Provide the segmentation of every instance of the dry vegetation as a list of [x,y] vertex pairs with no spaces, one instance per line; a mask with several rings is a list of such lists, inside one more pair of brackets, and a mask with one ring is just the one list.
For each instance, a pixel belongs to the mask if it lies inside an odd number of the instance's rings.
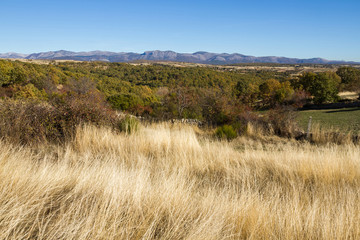
[[87,126],[77,129],[76,137],[64,146],[46,144],[34,147],[21,147],[0,141],[0,239],[360,239],[360,147],[351,144],[318,146],[273,137],[262,141],[241,137],[231,142],[211,140],[198,134],[199,130],[188,127],[159,124],[143,127],[135,134],[116,133],[109,129]]

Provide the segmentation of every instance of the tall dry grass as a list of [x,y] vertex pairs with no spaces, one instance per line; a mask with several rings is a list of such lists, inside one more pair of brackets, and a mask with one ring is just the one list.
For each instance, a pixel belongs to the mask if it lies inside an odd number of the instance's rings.
[[338,144],[352,144],[350,143],[360,144],[360,132],[345,131],[337,128],[331,127],[322,127],[318,124],[315,124],[312,126],[310,138],[309,140],[314,143],[321,144],[326,144],[330,142]]
[[20,147],[0,141],[0,239],[360,239],[360,149],[352,144],[315,146],[277,139],[265,143],[247,138],[239,138],[230,143],[211,140],[197,136],[191,128],[159,124],[144,127],[134,134],[117,134],[108,129],[89,126],[78,128],[76,138],[64,147],[49,145],[33,147]]

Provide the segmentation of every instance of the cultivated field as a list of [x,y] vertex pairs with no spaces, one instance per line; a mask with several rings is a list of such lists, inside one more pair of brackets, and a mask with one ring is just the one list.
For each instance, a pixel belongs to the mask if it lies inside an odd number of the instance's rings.
[[200,130],[188,127],[159,124],[141,128],[137,133],[130,135],[115,133],[108,129],[88,126],[78,129],[76,138],[65,146],[46,145],[35,147],[20,147],[1,141],[0,164],[0,239],[360,239],[360,148],[353,145],[326,145],[318,146],[272,137],[257,139],[242,137],[230,142],[221,142],[199,135]]

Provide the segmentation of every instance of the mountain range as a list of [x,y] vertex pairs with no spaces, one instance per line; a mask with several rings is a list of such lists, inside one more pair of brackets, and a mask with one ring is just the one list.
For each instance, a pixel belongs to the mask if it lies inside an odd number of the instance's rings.
[[360,63],[334,60],[328,60],[321,58],[300,59],[296,58],[278,57],[274,56],[258,57],[245,55],[237,53],[230,54],[226,53],[212,53],[203,51],[192,53],[179,53],[172,51],[161,51],[157,50],[153,51],[147,51],[143,53],[123,52],[94,51],[84,52],[76,52],[61,50],[59,51],[53,51],[29,54],[13,53],[8,53],[0,54],[0,58],[25,59],[65,60],[90,61],[122,62],[130,62],[142,60],[155,61],[164,61],[183,62],[209,64],[225,64],[248,63],[268,63],[291,64],[360,64]]

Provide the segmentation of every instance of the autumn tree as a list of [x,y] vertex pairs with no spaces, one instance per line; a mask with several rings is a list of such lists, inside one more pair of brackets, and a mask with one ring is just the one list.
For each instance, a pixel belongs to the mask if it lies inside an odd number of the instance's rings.
[[281,82],[281,83],[278,81],[274,79],[269,79],[259,86],[260,94],[260,98],[261,100],[262,98],[263,106],[268,106],[272,107],[278,104],[282,104],[287,100],[289,100],[294,92],[294,91],[289,81]]

